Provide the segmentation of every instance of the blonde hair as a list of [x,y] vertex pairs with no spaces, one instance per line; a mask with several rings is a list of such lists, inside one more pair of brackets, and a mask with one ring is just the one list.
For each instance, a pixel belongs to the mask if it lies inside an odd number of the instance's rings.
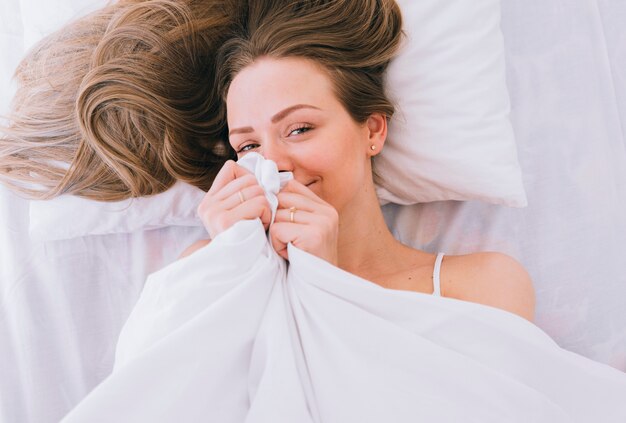
[[16,71],[18,86],[6,127],[0,127],[0,181],[32,198],[44,199],[63,194],[72,194],[91,199],[110,201],[158,193],[167,189],[178,179],[207,190],[220,167],[233,154],[225,141],[224,114],[215,85],[215,57],[217,49],[230,34],[236,14],[235,2],[226,0],[126,0],[113,4],[74,22],[41,41],[29,52]]
[[238,73],[257,59],[266,56],[274,58],[299,57],[314,61],[327,70],[334,87],[336,96],[356,122],[363,123],[373,113],[381,113],[390,118],[394,112],[394,105],[387,97],[384,87],[384,72],[397,51],[402,37],[402,21],[400,9],[394,0],[296,0],[292,1],[270,0],[251,1],[246,24],[220,48],[218,59],[218,79],[220,93],[224,102],[231,82]]

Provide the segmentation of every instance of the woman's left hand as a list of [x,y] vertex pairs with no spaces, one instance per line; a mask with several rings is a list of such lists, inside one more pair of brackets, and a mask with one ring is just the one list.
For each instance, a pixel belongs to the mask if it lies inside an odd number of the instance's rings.
[[338,214],[335,208],[320,198],[307,187],[296,180],[290,180],[278,195],[279,203],[274,222],[269,231],[272,244],[280,256],[288,260],[287,244],[290,242],[295,246],[334,265],[338,264],[337,242],[338,236]]

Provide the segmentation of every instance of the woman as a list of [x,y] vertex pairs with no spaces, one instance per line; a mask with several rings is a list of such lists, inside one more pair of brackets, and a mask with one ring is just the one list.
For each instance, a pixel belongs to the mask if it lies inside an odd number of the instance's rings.
[[[383,72],[399,45],[402,23],[397,5],[390,1],[318,1],[302,2],[258,1],[246,3],[222,0],[196,2],[152,0],[147,2],[121,1],[76,22],[43,40],[22,63],[16,73],[20,82],[9,121],[0,140],[0,180],[34,198],[49,198],[66,193],[107,202],[166,191],[178,178],[205,189],[210,187],[217,169],[233,154],[224,143],[223,113],[216,100],[214,57],[220,44],[228,40],[221,49],[221,93],[227,107],[231,146],[239,157],[252,150],[276,161],[281,170],[293,170],[296,179],[281,195],[280,211],[270,233],[284,258],[288,241],[353,273],[390,288],[432,292],[435,256],[399,244],[386,228],[374,193],[371,160],[384,146],[387,122],[394,110],[383,90]],[[533,291],[527,275],[517,263],[502,254],[484,253],[446,258],[441,273],[443,295],[499,307],[532,319]],[[238,220],[259,217],[268,225],[268,206],[253,178],[231,161],[226,163],[201,206],[201,215],[212,238]],[[248,18],[234,35],[230,32],[240,15]],[[274,123],[271,118],[284,110],[293,111]],[[288,109],[304,103],[314,107]],[[272,116],[260,115],[260,111],[272,111]]]
[[[286,245],[290,243],[343,269],[387,288],[440,294],[447,297],[479,303],[509,311],[532,321],[534,310],[534,292],[528,275],[518,263],[506,255],[490,252],[444,257],[411,248],[393,238],[385,223],[375,194],[372,159],[383,150],[387,134],[387,125],[395,109],[384,93],[384,71],[397,49],[401,38],[401,16],[398,6],[390,0],[328,1],[294,2],[287,5],[277,1],[251,2],[247,24],[220,49],[219,74],[222,98],[226,106],[230,145],[239,158],[252,151],[276,162],[279,170],[293,172],[294,178],[281,192],[275,222],[270,226],[270,210],[262,189],[252,175],[231,160],[223,166],[199,208],[199,213],[212,239],[239,220],[261,218],[278,253],[288,260]],[[200,240],[182,255],[188,255],[210,242]]]

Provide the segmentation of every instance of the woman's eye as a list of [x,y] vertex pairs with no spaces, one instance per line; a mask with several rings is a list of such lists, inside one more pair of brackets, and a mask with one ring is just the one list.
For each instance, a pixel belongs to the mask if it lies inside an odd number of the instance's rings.
[[308,125],[301,125],[289,131],[289,136],[296,135],[300,135],[312,129],[312,127]]
[[240,153],[247,152],[253,150],[253,149],[258,147],[258,144],[247,144],[239,149],[237,152]]

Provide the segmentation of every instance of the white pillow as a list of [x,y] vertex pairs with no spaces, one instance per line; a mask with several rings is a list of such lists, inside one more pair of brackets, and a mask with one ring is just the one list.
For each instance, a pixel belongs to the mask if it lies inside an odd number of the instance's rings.
[[197,208],[206,192],[186,183],[178,182],[166,192],[152,196],[113,202],[100,202],[69,195],[64,195],[48,201],[30,201],[30,215],[29,234],[32,239],[42,241],[69,239],[87,235],[101,235],[115,233],[128,233],[140,230],[156,229],[167,226],[203,226],[197,214]]
[[500,0],[397,0],[402,10],[407,40],[398,57],[391,63],[387,77],[387,87],[391,97],[397,106],[397,112],[390,124],[388,139],[383,151],[375,160],[375,168],[379,178],[378,194],[382,201],[406,204],[445,200],[482,200],[490,203],[521,207],[527,204],[512,128],[509,118],[510,104],[506,85],[503,38],[500,27]]

